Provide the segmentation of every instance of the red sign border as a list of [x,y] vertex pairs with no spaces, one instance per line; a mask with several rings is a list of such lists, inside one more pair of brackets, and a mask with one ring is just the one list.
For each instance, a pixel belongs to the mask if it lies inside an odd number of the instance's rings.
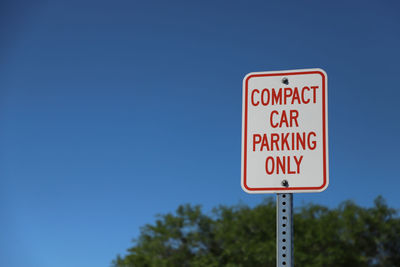
[[[327,148],[326,141],[326,75],[323,71],[315,70],[310,71],[288,72],[266,73],[256,74],[252,74],[247,77],[245,81],[245,103],[244,126],[244,147],[243,151],[244,155],[243,160],[243,185],[249,192],[266,191],[297,191],[316,190],[321,191],[327,184],[327,165],[326,152]],[[247,166],[247,129],[248,107],[248,83],[251,78],[258,77],[278,76],[301,75],[305,74],[320,74],[322,78],[322,84],[323,88],[322,93],[323,98],[322,105],[322,114],[323,136],[323,185],[316,187],[278,187],[274,188],[270,187],[266,188],[251,188],[246,184]]]

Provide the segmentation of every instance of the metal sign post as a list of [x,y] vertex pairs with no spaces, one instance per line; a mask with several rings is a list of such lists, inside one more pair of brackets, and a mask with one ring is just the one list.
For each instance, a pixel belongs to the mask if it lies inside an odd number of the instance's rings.
[[328,120],[328,78],[325,71],[319,68],[309,69],[254,72],[248,74],[243,78],[242,127],[242,160],[241,183],[242,188],[245,192],[254,194],[273,193],[277,195],[277,267],[294,267],[293,240],[293,193],[323,192],[329,186]]
[[293,241],[293,193],[278,193],[277,196],[277,267],[294,267],[293,246],[294,242]]

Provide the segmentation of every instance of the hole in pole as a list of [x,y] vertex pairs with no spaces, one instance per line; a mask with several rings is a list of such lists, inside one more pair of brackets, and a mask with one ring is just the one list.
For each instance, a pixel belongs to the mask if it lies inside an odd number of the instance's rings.
[[284,205],[286,205],[286,202],[281,203]]
[[284,227],[286,227],[286,224],[281,225]]

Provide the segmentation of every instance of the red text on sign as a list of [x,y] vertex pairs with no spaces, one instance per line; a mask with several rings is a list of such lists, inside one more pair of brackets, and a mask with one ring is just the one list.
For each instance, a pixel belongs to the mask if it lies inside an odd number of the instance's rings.
[[300,89],[297,87],[292,88],[290,87],[276,89],[274,88],[265,88],[262,90],[257,89],[253,89],[251,93],[251,102],[253,106],[257,106],[261,104],[263,106],[273,105],[300,104],[316,103],[316,91],[320,86],[305,86]]
[[297,119],[298,119],[299,113],[297,110],[290,110],[289,113],[289,121],[285,110],[281,110],[281,114],[276,110],[275,110],[271,112],[270,117],[270,124],[273,128],[277,128],[277,127],[281,128],[283,126],[288,127],[299,126]]
[[275,174],[299,174],[300,172],[300,166],[303,159],[303,156],[298,157],[296,156],[281,156],[283,157],[277,156],[275,157],[269,156],[266,159],[265,164],[265,168],[266,172],[268,175]]
[[305,150],[312,150],[316,149],[317,145],[317,141],[315,140],[316,134],[313,130],[310,132],[293,132],[289,133],[253,134],[253,151],[266,151]]

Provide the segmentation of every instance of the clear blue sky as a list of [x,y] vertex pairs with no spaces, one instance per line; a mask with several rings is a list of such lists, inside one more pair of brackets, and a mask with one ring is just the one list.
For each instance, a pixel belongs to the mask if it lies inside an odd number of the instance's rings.
[[364,206],[370,206],[377,195],[383,195],[391,207],[400,208],[399,142],[400,130],[399,108],[400,88],[400,7],[397,1],[329,1],[286,2],[250,1],[53,1],[2,1],[0,8],[0,266],[15,267],[107,267],[119,252],[123,255],[144,224],[153,222],[156,214],[171,212],[181,203],[201,204],[206,212],[218,204],[259,203],[266,195],[246,195],[240,185],[241,101],[242,79],[247,72],[319,67],[325,70],[329,77],[330,187],[321,194],[295,194],[295,207],[309,201],[333,207],[344,200],[351,199]]

